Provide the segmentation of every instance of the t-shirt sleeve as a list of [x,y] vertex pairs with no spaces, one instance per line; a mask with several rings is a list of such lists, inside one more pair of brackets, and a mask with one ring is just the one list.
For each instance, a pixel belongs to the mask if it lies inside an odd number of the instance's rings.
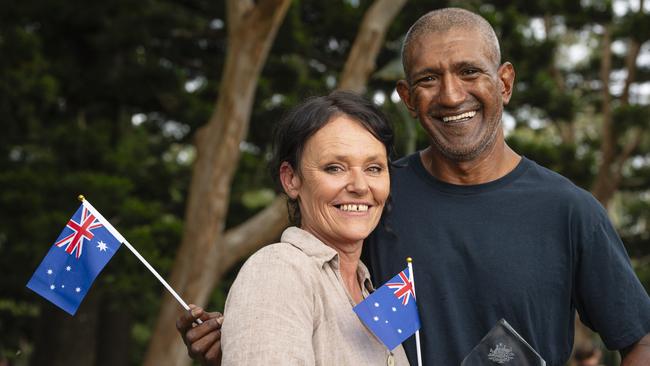
[[291,248],[276,248],[263,249],[252,256],[243,266],[231,288],[225,305],[222,335],[223,365],[260,365],[264,364],[293,365],[311,365],[315,363],[312,342],[314,301],[311,283],[306,273],[305,263],[301,266],[295,257],[305,255]]
[[602,207],[598,207],[599,219],[588,228],[584,228],[585,232],[577,251],[575,293],[576,306],[583,322],[599,334],[609,349],[621,349],[631,345],[650,332],[650,299],[634,272],[623,244]]

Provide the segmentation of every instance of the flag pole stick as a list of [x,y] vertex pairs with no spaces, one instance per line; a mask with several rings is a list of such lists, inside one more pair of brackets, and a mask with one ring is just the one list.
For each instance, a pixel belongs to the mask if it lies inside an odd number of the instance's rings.
[[[148,262],[110,223],[109,221],[105,219],[101,213],[94,208],[85,198],[82,194],[77,197],[82,203],[86,207],[98,218],[110,233],[114,236],[132,252],[145,266],[163,285],[180,304],[185,310],[189,311],[190,309],[188,305],[177,293]],[[199,319],[194,320],[199,324],[203,322]]]
[[[416,338],[416,342],[417,358],[418,366],[422,366],[421,348],[420,341],[420,337],[419,330],[417,330],[415,334]],[[407,261],[409,271],[410,281],[412,285],[413,293],[416,294],[415,290],[415,286],[414,275],[412,265],[412,258],[408,256]]]

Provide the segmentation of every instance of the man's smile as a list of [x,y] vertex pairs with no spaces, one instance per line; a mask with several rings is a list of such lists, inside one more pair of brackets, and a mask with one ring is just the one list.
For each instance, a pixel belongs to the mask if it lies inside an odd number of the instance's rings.
[[446,123],[451,122],[463,122],[472,118],[476,115],[477,111],[476,110],[457,114],[456,115],[444,116],[440,117],[441,120]]

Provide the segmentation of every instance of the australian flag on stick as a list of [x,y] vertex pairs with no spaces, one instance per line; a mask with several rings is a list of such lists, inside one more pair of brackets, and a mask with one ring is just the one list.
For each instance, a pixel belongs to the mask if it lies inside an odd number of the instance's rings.
[[73,316],[97,276],[120,247],[124,239],[87,201],[83,200],[81,205],[69,221],[27,284],[27,287],[48,300]]
[[386,345],[388,349],[392,350],[417,331],[421,327],[415,299],[415,293],[412,278],[408,267],[407,267],[363,301],[352,308],[358,316],[373,333]]

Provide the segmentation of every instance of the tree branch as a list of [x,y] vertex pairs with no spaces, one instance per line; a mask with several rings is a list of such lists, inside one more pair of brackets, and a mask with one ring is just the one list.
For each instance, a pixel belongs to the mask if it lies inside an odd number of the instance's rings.
[[[558,129],[561,138],[564,144],[573,144],[575,141],[575,128],[574,124],[563,120],[552,120],[553,125]],[[549,71],[560,93],[565,94],[566,92],[566,86],[565,79],[556,63],[555,53],[549,66]],[[545,36],[547,40],[551,40],[550,34],[552,29],[552,17],[548,12],[544,16],[544,22]]]
[[642,140],[644,135],[642,129],[637,127],[632,130],[630,134],[632,137],[628,142],[623,148],[617,159],[617,170],[622,173],[622,168],[624,163],[630,158],[633,152],[637,149],[640,144]]
[[251,0],[228,0],[226,3],[226,9],[228,33],[233,34],[237,32],[237,28],[239,27],[242,20],[247,12],[254,8],[254,2]]
[[630,95],[629,93],[631,85],[635,80],[636,78],[637,67],[636,63],[638,56],[640,52],[641,44],[633,38],[631,36],[628,42],[628,52],[625,59],[625,64],[627,71],[627,76],[624,85],[623,91],[621,97],[621,103],[624,105],[629,105],[629,99]]
[[265,245],[277,241],[281,233],[289,224],[286,206],[287,202],[283,195],[278,197],[268,206],[242,224],[229,230],[227,230],[223,238],[225,249],[220,260],[224,268],[229,268],[239,260]]
[[601,48],[602,52],[600,72],[600,76],[602,83],[602,104],[601,111],[603,120],[602,124],[601,161],[592,192],[597,199],[606,207],[613,194],[612,168],[612,164],[615,158],[615,149],[616,139],[612,124],[611,97],[609,90],[611,69],[612,65],[611,46],[611,24],[605,24]]
[[406,0],[376,0],[365,14],[356,38],[350,52],[342,73],[339,85],[339,89],[353,91],[359,93],[364,92],[370,74],[375,68],[375,60],[384,42],[385,36],[390,23],[405,4]]

